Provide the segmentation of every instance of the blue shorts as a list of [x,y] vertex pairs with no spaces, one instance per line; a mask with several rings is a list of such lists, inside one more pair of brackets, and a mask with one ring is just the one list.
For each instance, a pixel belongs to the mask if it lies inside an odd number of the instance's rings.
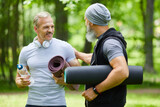
[[28,105],[28,104],[24,107],[67,107],[65,106],[42,106],[32,105]]

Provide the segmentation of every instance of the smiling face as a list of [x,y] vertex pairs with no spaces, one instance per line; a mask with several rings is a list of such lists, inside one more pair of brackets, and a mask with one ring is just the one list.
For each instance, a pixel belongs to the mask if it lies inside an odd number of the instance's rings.
[[34,26],[34,29],[38,36],[38,40],[42,45],[43,41],[47,40],[51,40],[53,36],[54,30],[54,26],[52,18],[49,16],[48,17],[44,17],[40,18],[39,19],[37,23],[37,26]]

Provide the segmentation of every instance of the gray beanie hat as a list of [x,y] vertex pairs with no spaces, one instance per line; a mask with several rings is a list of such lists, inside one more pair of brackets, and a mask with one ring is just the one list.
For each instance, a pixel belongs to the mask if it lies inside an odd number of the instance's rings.
[[99,3],[95,3],[95,4],[90,5],[87,9],[85,13],[85,15],[90,22],[97,25],[104,26],[108,25],[108,23],[111,19],[111,16],[109,11],[104,5]]

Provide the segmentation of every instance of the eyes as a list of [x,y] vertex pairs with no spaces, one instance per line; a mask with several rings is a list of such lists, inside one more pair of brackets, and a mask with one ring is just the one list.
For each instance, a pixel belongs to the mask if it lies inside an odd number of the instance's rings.
[[43,26],[43,29],[51,29],[49,28],[54,29],[54,25],[50,26]]

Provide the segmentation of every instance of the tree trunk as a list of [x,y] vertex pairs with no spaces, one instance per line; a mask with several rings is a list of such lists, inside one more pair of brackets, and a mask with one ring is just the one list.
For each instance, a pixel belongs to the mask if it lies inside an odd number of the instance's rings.
[[5,79],[6,78],[4,70],[5,62],[5,49],[6,35],[5,36],[6,24],[7,26],[5,19],[7,18],[5,14],[6,12],[5,7],[8,7],[6,5],[6,1],[2,1],[0,5],[1,7],[0,8],[0,12],[3,17],[0,18],[1,22],[0,20],[0,27],[1,25],[0,30],[1,34],[0,39],[1,37],[0,42],[0,51],[1,49],[0,56],[0,63],[1,69],[0,69],[2,73],[2,78]]
[[11,41],[12,45],[11,43],[12,51],[12,57],[13,55],[12,60],[12,68],[10,71],[9,69],[10,73],[10,83],[13,83],[14,79],[13,78],[13,71],[16,71],[16,67],[18,59],[17,49],[18,43],[17,39],[18,37],[19,23],[19,12],[18,8],[19,0],[17,0],[13,2],[13,7],[12,14],[13,12],[12,21],[11,28],[12,34],[11,33],[12,40]]
[[25,33],[25,17],[24,13],[25,15],[24,7],[24,3],[23,5],[24,0],[21,1],[22,8],[21,6],[22,11],[21,15],[22,13],[22,22],[23,24],[22,29],[21,33],[22,31],[22,36],[23,40],[21,46],[19,43],[19,47],[23,46],[22,47],[26,45],[25,42],[25,35],[24,37]]
[[143,10],[143,0],[141,0],[141,8],[143,16],[144,25],[144,29],[145,41],[144,50],[146,55],[145,58],[145,62],[144,69],[148,72],[155,72],[153,62],[153,23],[154,7],[154,0],[147,0],[147,4],[146,11]]
[[65,5],[61,2],[58,0],[55,1],[56,5],[55,3],[56,7],[55,5],[55,15],[56,19],[55,24],[55,37],[62,40],[67,41],[68,39],[68,13],[69,12],[65,11],[64,10]]
[[[2,77],[5,81],[6,78],[4,70],[5,62],[5,46],[4,45],[5,43],[3,39],[1,42],[1,47],[0,47],[2,51],[0,58],[0,63],[2,75]],[[2,32],[2,34],[3,34],[3,33]]]
[[[10,11],[11,4],[10,0],[6,0],[7,2],[7,15],[6,13],[7,17],[7,20],[6,18],[7,22],[7,29],[8,31],[6,35],[6,44],[5,48],[6,46],[5,50],[5,54],[6,64],[5,64],[7,67],[8,72],[12,75],[9,75],[10,79],[11,77],[10,81],[11,81],[11,80],[13,76],[11,73],[13,71],[9,71],[12,69],[12,64],[11,66],[12,62],[10,60],[10,53],[9,55],[10,47],[10,41],[12,40],[12,36],[11,33],[12,35],[11,30],[11,15],[10,17],[11,9]],[[8,83],[12,84],[11,83],[11,82]]]

